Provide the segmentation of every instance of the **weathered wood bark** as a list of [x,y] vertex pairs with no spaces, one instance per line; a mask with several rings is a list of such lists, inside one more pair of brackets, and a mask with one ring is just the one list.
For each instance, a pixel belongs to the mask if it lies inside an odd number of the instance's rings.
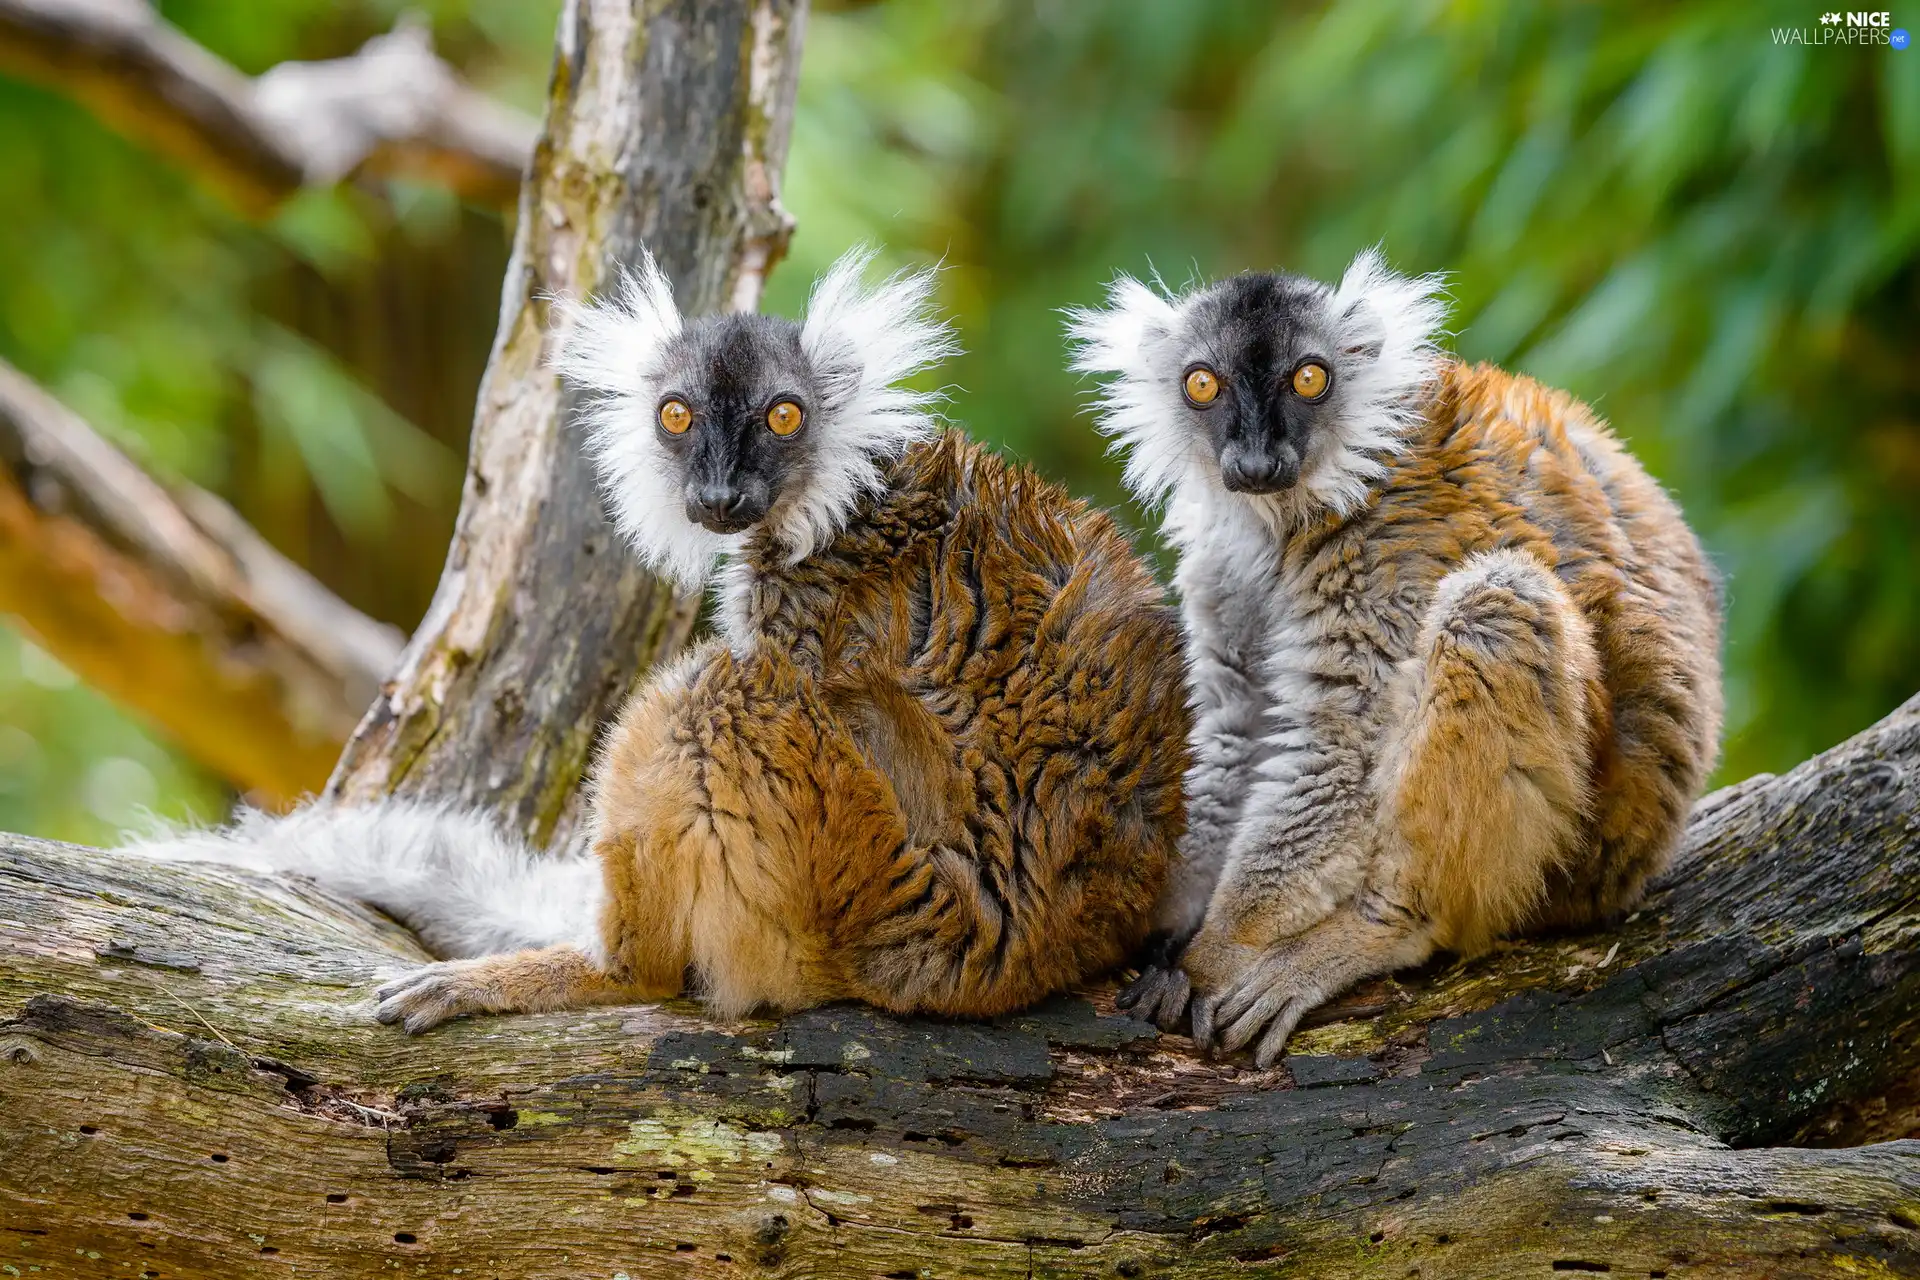
[[1600,1271],[1649,1277],[1920,1275],[1920,1141],[1873,1141],[1906,1131],[1920,1049],[1920,698],[1879,726],[1790,774],[1721,792],[1694,823],[1685,854],[1639,912],[1610,934],[1523,943],[1487,960],[1378,985],[1301,1037],[1283,1067],[1267,1074],[1193,1060],[1181,1039],[1161,1037],[1076,998],[992,1026],[928,1025],[837,1007],[770,1023],[704,1024],[689,1005],[470,1021],[411,1040],[370,1020],[369,982],[420,953],[388,923],[316,892],[217,868],[153,864],[12,837],[0,851],[0,1116],[0,1264],[57,1275],[421,1274],[518,1277],[715,1274],[930,1276],[1363,1275],[1482,1278]]
[[691,628],[695,605],[644,574],[621,549],[603,513],[566,397],[547,365],[550,296],[592,294],[645,245],[656,255],[688,314],[756,306],[765,274],[784,250],[789,224],[776,199],[790,131],[805,0],[569,0],[563,15],[546,125],[523,196],[496,344],[479,397],[462,509],[440,588],[394,680],[351,741],[329,790],[351,801],[396,794],[484,805],[537,843],[565,833],[597,729],[624,697],[635,673],[682,645]]
[[249,216],[264,217],[305,184],[329,184],[355,174],[408,174],[446,185],[475,202],[503,205],[513,201],[535,137],[533,122],[462,83],[433,53],[425,26],[412,22],[371,41],[354,56],[325,62],[281,64],[253,81],[163,21],[145,0],[0,0],[0,70],[40,82],[77,100],[111,127],[192,170]]
[[340,748],[400,653],[402,636],[359,613],[274,550],[217,498],[189,486],[166,489],[13,367],[0,360],[0,611],[91,684],[143,715],[199,761],[265,802],[289,802],[323,785]]

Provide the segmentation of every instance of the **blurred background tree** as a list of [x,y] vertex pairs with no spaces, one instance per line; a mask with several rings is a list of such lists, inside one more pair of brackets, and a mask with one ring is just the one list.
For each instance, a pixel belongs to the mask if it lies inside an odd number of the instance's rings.
[[[1596,404],[1685,505],[1728,579],[1728,724],[1723,781],[1789,765],[1871,722],[1920,686],[1920,422],[1920,254],[1920,52],[1776,45],[1772,28],[1814,26],[1818,13],[1739,0],[1564,6],[1350,0],[1330,5],[1244,0],[981,0],[943,5],[893,0],[817,11],[810,28],[785,202],[800,222],[790,261],[773,276],[769,306],[796,311],[811,277],[851,242],[874,239],[899,263],[945,258],[945,290],[970,352],[950,370],[955,418],[1077,488],[1118,503],[1116,472],[1080,411],[1086,388],[1065,372],[1057,308],[1095,299],[1112,271],[1158,269],[1170,282],[1276,265],[1332,277],[1358,249],[1380,241],[1400,268],[1451,274],[1458,350],[1558,383]],[[51,93],[0,79],[0,351],[153,469],[211,487],[350,602],[405,628],[417,621],[436,580],[457,501],[464,434],[495,317],[507,233],[499,218],[429,186],[392,182],[301,194],[266,225],[246,224],[183,174]],[[0,634],[0,827],[99,842],[140,808],[217,816],[231,795],[20,638]],[[167,0],[158,9],[197,41],[252,73],[286,59],[342,56],[395,21],[398,0],[283,0],[270,6]],[[423,6],[442,56],[500,100],[538,110],[557,0],[436,0]]]

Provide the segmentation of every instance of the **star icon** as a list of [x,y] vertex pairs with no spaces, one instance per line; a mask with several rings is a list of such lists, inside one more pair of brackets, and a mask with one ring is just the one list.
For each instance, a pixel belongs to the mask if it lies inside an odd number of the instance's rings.
[[1822,25],[1836,25],[1840,23],[1841,19],[1841,15],[1836,12],[1827,12],[1822,14],[1821,21]]

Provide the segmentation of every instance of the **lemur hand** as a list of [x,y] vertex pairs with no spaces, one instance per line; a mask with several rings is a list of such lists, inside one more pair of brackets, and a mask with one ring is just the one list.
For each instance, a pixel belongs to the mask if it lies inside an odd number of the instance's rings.
[[1172,1032],[1180,1029],[1186,1018],[1191,988],[1188,977],[1180,962],[1187,941],[1165,932],[1157,932],[1149,937],[1143,948],[1139,974],[1115,996],[1117,1008],[1130,1011],[1133,1018],[1154,1023],[1162,1030]]
[[1227,948],[1209,949],[1213,958],[1205,965],[1206,979],[1192,1002],[1192,1033],[1195,1045],[1202,1053],[1231,1053],[1253,1042],[1256,1065],[1264,1070],[1276,1063],[1303,1015],[1333,995],[1322,973],[1315,972],[1300,944],[1307,935],[1261,950],[1227,944]]
[[458,960],[429,963],[377,988],[376,1020],[386,1024],[400,1023],[408,1034],[418,1034],[451,1019],[485,1010],[498,1003],[485,980],[482,961]]
[[1362,980],[1420,962],[1433,952],[1431,927],[1428,921],[1404,911],[1363,910],[1356,900],[1310,928],[1261,948],[1234,943],[1209,923],[1188,947],[1184,961],[1196,991],[1192,1001],[1192,1038],[1201,1051],[1233,1052],[1253,1044],[1257,1066],[1267,1068],[1280,1058],[1291,1035],[1306,1014]]

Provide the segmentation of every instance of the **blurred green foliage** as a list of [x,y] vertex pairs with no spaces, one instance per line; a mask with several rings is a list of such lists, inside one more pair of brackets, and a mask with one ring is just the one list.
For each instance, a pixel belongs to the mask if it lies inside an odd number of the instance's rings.
[[[1274,265],[1332,279],[1358,249],[1380,242],[1400,269],[1449,273],[1458,351],[1560,384],[1596,405],[1681,501],[1728,579],[1726,779],[1786,767],[1871,722],[1920,686],[1920,145],[1920,54],[1888,48],[1779,46],[1773,28],[1816,26],[1819,7],[1739,0],[1561,5],[1381,0],[1281,6],[1262,0],[1113,0],[1097,4],[984,0],[965,6],[888,5],[817,21],[789,192],[802,229],[794,257],[813,270],[862,222],[881,240],[946,258],[969,356],[953,366],[957,416],[1073,482],[1115,500],[1114,474],[1077,409],[1086,389],[1063,373],[1057,307],[1096,300],[1112,272],[1157,269],[1172,283]],[[790,272],[775,291],[790,299],[805,273]]]
[[[814,14],[785,198],[801,227],[768,306],[796,311],[812,276],[854,241],[877,241],[896,263],[937,260],[970,353],[949,369],[955,418],[1080,489],[1118,503],[1117,474],[1081,411],[1087,388],[1065,373],[1057,308],[1095,300],[1111,272],[1157,269],[1171,282],[1278,265],[1327,278],[1376,241],[1402,269],[1450,274],[1459,352],[1537,375],[1593,401],[1683,502],[1729,580],[1727,779],[1785,766],[1865,725],[1920,687],[1920,428],[1915,419],[1920,369],[1920,52],[1776,45],[1771,28],[1815,26],[1818,8],[1745,1],[1528,5],[1439,0],[1275,4],[1267,0],[983,0],[941,5],[892,0]],[[185,176],[136,151],[51,94],[0,81],[0,187],[11,225],[0,243],[0,350],[152,465],[222,489],[271,536],[362,606],[411,624],[437,570],[458,485],[458,437],[484,350],[501,260],[498,221],[419,188],[309,194],[264,229],[239,224]],[[119,820],[129,785],[165,811],[218,808],[220,793],[83,690],[58,688],[58,668],[11,641],[0,652],[0,826],[95,840]],[[165,0],[166,16],[244,69],[343,53],[393,20],[398,2],[289,0],[271,5]],[[442,52],[498,95],[535,108],[550,55],[553,0],[439,0],[426,6]],[[418,306],[340,307],[424,257],[438,262]],[[136,785],[94,779],[102,760],[131,760],[153,783]],[[394,349],[421,353],[406,378],[390,367]]]
[[[410,626],[436,579],[458,497],[464,436],[496,311],[505,236],[497,215],[463,209],[443,191],[396,183],[378,192],[347,189],[302,193],[265,226],[247,224],[187,174],[130,144],[51,91],[0,77],[0,352],[153,470],[221,491],[270,538],[363,608]],[[50,658],[8,634],[0,648],[0,827],[90,842],[108,840],[145,805],[168,817],[222,815],[233,796],[117,709],[75,682]],[[218,0],[169,0],[160,11],[194,38],[251,74],[287,59],[343,56],[417,4],[299,0],[237,5]],[[537,111],[551,59],[554,6],[499,0],[428,4],[440,50],[495,96]]]

